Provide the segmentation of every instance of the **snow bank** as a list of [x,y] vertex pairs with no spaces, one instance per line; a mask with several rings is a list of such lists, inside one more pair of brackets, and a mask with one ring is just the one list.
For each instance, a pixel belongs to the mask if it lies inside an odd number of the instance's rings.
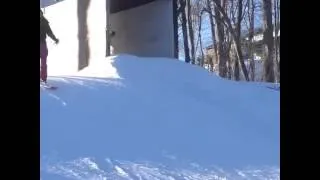
[[143,58],[127,55],[120,55],[96,62],[74,76],[64,77],[50,77],[49,81],[60,88],[55,91],[41,90],[41,176],[44,180],[49,179],[200,179],[279,179],[280,143],[280,116],[279,93],[262,85],[224,80],[199,67],[188,65],[178,60],[159,58]]

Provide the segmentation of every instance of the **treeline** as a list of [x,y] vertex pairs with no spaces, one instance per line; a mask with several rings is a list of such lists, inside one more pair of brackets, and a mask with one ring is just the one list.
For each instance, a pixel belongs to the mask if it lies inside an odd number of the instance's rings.
[[216,72],[222,77],[235,80],[280,82],[280,0],[177,0],[177,14],[179,34],[179,54],[182,54],[185,62],[195,64],[203,67],[212,72]]

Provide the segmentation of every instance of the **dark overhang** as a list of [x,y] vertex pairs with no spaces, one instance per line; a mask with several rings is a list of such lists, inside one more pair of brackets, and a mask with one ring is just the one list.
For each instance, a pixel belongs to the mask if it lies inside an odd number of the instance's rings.
[[111,0],[110,5],[110,13],[115,13],[126,10],[140,6],[154,1],[156,0]]

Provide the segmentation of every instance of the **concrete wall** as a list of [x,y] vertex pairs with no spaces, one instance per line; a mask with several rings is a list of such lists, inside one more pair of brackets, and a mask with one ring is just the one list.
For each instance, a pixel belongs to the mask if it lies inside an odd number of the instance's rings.
[[111,27],[116,33],[111,42],[113,50],[113,54],[127,53],[140,56],[163,57],[174,57],[174,30],[173,21],[172,0],[158,0],[151,3],[142,6],[117,13],[111,15],[110,17]]

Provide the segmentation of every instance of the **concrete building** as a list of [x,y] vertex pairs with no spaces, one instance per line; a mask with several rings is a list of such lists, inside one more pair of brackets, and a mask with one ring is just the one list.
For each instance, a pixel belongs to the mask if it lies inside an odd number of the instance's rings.
[[[60,46],[51,46],[49,58],[53,61],[59,61],[59,59],[64,59],[73,67],[73,71],[82,69],[95,59],[100,59],[108,55],[121,54],[125,53],[139,56],[150,57],[166,57],[177,58],[178,54],[177,47],[178,42],[177,37],[176,4],[176,0],[57,0],[40,0],[41,8],[44,8],[45,15],[48,19],[53,30],[60,39]],[[112,32],[112,37],[108,35]]]

